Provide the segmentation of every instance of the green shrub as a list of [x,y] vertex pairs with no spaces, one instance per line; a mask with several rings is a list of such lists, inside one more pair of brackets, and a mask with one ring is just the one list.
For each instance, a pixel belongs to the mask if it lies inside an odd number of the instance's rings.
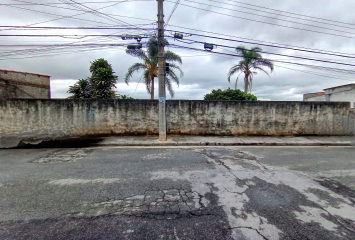
[[226,90],[222,90],[220,89],[216,90],[212,90],[212,93],[207,94],[204,96],[204,100],[217,100],[242,101],[257,101],[257,97],[254,95],[250,93],[246,93],[238,89],[234,90],[229,88]]

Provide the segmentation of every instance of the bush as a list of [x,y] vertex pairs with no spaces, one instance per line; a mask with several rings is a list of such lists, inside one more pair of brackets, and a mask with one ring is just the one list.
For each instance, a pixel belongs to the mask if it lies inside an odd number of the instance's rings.
[[133,98],[128,95],[117,94],[116,97],[116,99],[123,100],[134,100],[134,98]]
[[235,100],[240,101],[257,101],[257,97],[254,95],[250,93],[246,93],[238,89],[234,90],[229,88],[227,90],[223,90],[223,91],[220,89],[216,90],[212,90],[212,93],[207,94],[204,96],[204,100],[227,100],[231,101]]

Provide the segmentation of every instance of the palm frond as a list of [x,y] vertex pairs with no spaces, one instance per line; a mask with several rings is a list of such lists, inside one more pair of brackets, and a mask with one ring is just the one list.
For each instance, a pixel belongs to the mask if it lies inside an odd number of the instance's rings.
[[165,84],[166,88],[168,91],[171,97],[174,97],[175,93],[172,86],[171,80],[167,75],[165,79]]
[[147,69],[147,65],[140,63],[136,63],[134,64],[129,68],[127,74],[126,72],[125,81],[128,86],[129,81],[133,75],[134,73],[135,72],[136,72],[143,69]]
[[262,66],[266,67],[270,69],[270,72],[273,72],[274,68],[274,65],[271,60],[262,58],[259,59],[258,58],[255,64],[257,66],[263,67]]
[[237,85],[239,78],[239,76],[244,72],[240,72],[237,77],[235,83],[235,89],[237,89]]
[[126,53],[134,57],[137,57],[144,60],[144,59],[148,58],[145,52],[141,49],[128,49],[127,48]]
[[269,76],[269,73],[261,67],[257,66],[254,66],[253,69],[259,70],[263,72]]
[[168,63],[170,64],[169,68],[173,70],[174,72],[174,70],[178,70],[180,74],[180,77],[183,77],[184,76],[184,72],[182,71],[180,67],[173,63]]
[[175,73],[174,71],[170,70],[168,74],[167,73],[168,77],[170,77],[173,81],[174,79],[175,84],[176,82],[179,87],[179,79]]
[[149,69],[145,69],[147,70],[145,71],[143,76],[147,92],[150,94],[151,94],[151,77]]
[[245,70],[243,69],[244,67],[240,62],[239,64],[234,66],[229,70],[228,75],[228,79],[229,83],[230,81],[231,76],[237,72]]
[[174,53],[175,52],[167,51],[166,51],[164,55],[164,56],[166,60],[166,61],[171,62],[177,62],[181,64],[182,64],[182,60],[180,56],[179,55]]

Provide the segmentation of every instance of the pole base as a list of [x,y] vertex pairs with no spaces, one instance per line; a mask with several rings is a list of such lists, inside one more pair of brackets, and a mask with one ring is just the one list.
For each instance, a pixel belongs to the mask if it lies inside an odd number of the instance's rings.
[[159,134],[159,136],[158,140],[161,141],[167,141],[167,135],[165,134]]

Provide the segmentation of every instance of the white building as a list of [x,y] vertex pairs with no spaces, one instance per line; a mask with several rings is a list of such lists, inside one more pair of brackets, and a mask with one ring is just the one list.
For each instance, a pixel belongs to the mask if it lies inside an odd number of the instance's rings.
[[345,85],[324,89],[323,91],[325,92],[312,93],[304,94],[303,97],[303,101],[331,101],[346,102],[350,102],[351,104],[351,108],[354,108],[355,98],[355,84],[347,84],[349,85]]

